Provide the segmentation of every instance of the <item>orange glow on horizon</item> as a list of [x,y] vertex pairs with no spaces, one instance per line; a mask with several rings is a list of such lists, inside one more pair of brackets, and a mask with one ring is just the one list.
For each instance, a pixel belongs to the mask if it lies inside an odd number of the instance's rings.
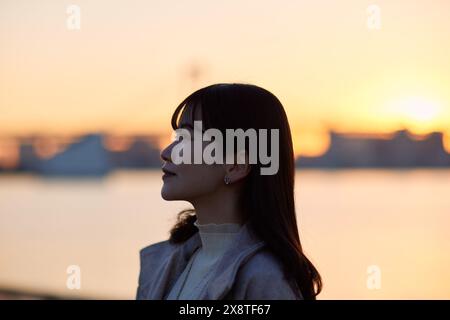
[[19,160],[19,147],[16,141],[12,139],[0,139],[0,168],[11,169],[9,168],[14,168],[16,167]]
[[445,148],[446,152],[450,154],[450,130],[449,132],[445,132],[443,138],[444,150]]

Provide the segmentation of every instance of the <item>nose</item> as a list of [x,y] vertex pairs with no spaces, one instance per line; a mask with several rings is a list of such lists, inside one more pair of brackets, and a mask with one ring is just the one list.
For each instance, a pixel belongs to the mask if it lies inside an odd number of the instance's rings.
[[167,162],[171,162],[171,151],[173,147],[173,143],[172,143],[161,151],[160,156],[163,160]]

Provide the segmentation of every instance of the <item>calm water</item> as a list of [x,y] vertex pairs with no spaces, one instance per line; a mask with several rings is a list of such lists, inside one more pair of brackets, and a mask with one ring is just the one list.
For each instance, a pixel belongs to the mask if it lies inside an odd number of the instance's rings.
[[[407,170],[403,171],[361,170],[326,171],[304,170],[296,174],[296,199],[301,235],[306,252],[317,266],[324,279],[324,290],[320,297],[331,299],[337,298],[384,299],[398,298],[413,299],[450,298],[450,170]],[[19,289],[36,290],[57,294],[104,298],[134,298],[139,268],[138,261],[138,249],[154,242],[167,239],[169,226],[175,221],[176,212],[190,205],[186,202],[166,202],[160,198],[161,176],[160,171],[123,171],[115,173],[103,180],[72,180],[68,179],[44,180],[28,175],[12,176],[0,176],[0,287],[11,287]],[[66,289],[66,270],[68,265],[79,265],[81,269],[81,290]],[[368,272],[367,268],[375,264],[381,272],[380,289],[367,289]]]

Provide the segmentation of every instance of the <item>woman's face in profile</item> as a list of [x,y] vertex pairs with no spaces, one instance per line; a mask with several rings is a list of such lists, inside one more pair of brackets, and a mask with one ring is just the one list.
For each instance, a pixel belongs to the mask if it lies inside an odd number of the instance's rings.
[[[210,196],[224,185],[225,168],[223,164],[194,164],[194,120],[201,120],[201,108],[195,108],[195,113],[192,118],[190,110],[186,107],[179,120],[179,128],[183,128],[189,131],[191,138],[190,142],[191,148],[191,159],[190,163],[173,164],[171,155],[172,149],[177,145],[182,142],[182,138],[177,141],[173,141],[171,144],[161,151],[161,156],[164,161],[163,169],[167,170],[174,173],[174,175],[163,176],[163,185],[161,191],[162,198],[166,200],[180,200],[191,201],[206,196]],[[202,143],[202,150],[211,142],[206,141]]]

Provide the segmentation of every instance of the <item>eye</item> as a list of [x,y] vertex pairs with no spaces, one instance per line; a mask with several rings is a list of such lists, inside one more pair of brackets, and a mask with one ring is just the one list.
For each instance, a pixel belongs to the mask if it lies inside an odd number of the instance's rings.
[[[172,142],[176,141],[180,141],[188,139],[192,139],[192,134],[189,129],[184,129],[182,130],[177,130],[173,131],[172,136]],[[188,130],[188,132],[185,131]]]

